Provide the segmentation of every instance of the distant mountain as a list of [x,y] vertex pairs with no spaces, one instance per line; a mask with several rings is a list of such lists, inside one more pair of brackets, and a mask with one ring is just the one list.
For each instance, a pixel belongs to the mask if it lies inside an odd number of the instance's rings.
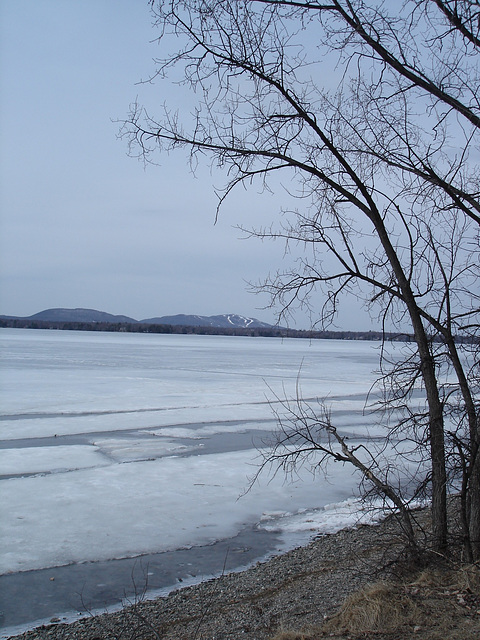
[[[402,333],[384,333],[380,331],[331,331],[299,330],[276,326],[251,318],[234,314],[207,316],[178,314],[180,315],[154,317],[139,321],[124,315],[114,315],[96,310],[79,308],[75,309],[56,308],[46,310],[28,317],[0,315],[0,328],[57,329],[66,330],[148,333],[255,336],[303,338],[316,339],[371,340],[411,341],[413,337]],[[464,340],[461,336],[456,339]]]
[[179,314],[177,315],[159,317],[141,320],[141,324],[166,324],[174,326],[194,326],[224,328],[269,328],[273,326],[255,319],[234,314],[229,314],[210,316],[191,315]]
[[45,310],[28,317],[29,320],[35,320],[53,322],[103,322],[126,323],[136,323],[136,320],[126,316],[120,315],[113,315],[105,312],[89,309],[78,308],[74,309],[58,308]]
[[69,323],[114,323],[137,324],[149,324],[196,327],[229,328],[270,328],[274,326],[256,319],[233,314],[211,316],[189,315],[181,314],[169,316],[156,317],[139,321],[123,315],[114,315],[97,310],[78,308],[74,309],[58,308],[44,310],[29,317],[0,316],[3,319],[13,319],[35,321]]

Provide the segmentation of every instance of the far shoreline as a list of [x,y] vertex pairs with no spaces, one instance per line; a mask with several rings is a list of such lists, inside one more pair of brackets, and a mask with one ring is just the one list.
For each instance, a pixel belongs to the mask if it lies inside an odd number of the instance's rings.
[[373,330],[363,331],[296,329],[281,327],[258,328],[260,327],[247,328],[235,327],[235,328],[161,324],[151,324],[139,322],[108,322],[54,321],[38,320],[27,318],[13,318],[5,316],[0,316],[0,328],[66,331],[76,331],[118,333],[135,333],[185,335],[193,335],[284,338],[295,338],[315,340],[328,340],[367,341],[378,342],[383,340],[391,342],[409,342],[413,341],[413,335],[401,332],[385,332]]

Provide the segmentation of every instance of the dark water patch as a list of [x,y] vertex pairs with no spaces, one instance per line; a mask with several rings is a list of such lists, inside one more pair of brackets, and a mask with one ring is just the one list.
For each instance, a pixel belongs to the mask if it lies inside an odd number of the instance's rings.
[[[4,440],[0,440],[0,449],[14,449],[85,445],[93,445],[98,441],[111,439],[127,441],[133,439],[137,440],[157,438],[161,440],[174,441],[185,446],[203,444],[202,453],[217,453],[252,448],[252,441],[259,441],[270,431],[263,429],[242,428],[242,425],[263,424],[271,423],[273,428],[275,420],[262,420],[209,422],[189,424],[169,425],[168,429],[182,428],[187,429],[192,433],[192,437],[179,437],[172,435],[162,435],[161,430],[166,427],[150,427],[121,430],[95,432],[67,435],[60,435]],[[219,431],[210,435],[195,435],[195,431],[210,426]],[[238,427],[236,431],[221,432],[221,426]],[[184,454],[179,452],[174,455],[192,455],[188,451]]]
[[[138,455],[126,460],[117,459],[106,452],[99,445],[98,450],[110,459],[111,464],[133,464],[139,462],[171,457],[182,458],[202,455],[217,454],[263,448],[268,440],[270,432],[259,429],[245,429],[239,431],[223,433],[218,433],[207,436],[184,438],[156,435],[144,430],[140,432],[133,430],[126,432],[104,432],[96,434],[73,435],[0,441],[0,449],[18,449],[33,448],[40,449],[44,447],[85,445],[95,447],[97,442],[105,440],[107,447],[109,438],[116,441],[123,440],[128,444],[133,439],[141,444],[142,440],[147,441],[143,449],[139,450]],[[4,474],[0,474],[0,481],[16,479],[68,473],[80,470],[76,467],[74,457],[69,467],[49,470]],[[163,452],[149,452],[147,444],[157,437],[159,442],[165,441],[169,442],[174,441],[178,445],[186,447],[177,449],[172,452],[167,450]]]
[[[90,444],[91,438],[89,438],[87,434],[76,434],[72,435],[59,435],[30,438],[13,439],[3,440],[0,441],[0,449],[19,449],[37,447],[45,447],[65,445],[79,445]],[[109,432],[113,434],[118,432]]]

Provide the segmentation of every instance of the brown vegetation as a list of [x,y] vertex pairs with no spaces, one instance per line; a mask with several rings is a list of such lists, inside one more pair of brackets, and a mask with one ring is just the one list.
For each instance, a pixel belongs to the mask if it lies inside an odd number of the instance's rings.
[[315,640],[327,637],[335,638],[339,640],[357,638],[374,638],[378,640],[409,640],[414,637],[423,640],[477,640],[480,636],[480,567],[471,565],[460,565],[455,568],[426,569],[408,579],[393,581],[380,581],[370,585],[348,597],[338,613],[316,628],[300,632],[285,631],[275,635],[273,640]]

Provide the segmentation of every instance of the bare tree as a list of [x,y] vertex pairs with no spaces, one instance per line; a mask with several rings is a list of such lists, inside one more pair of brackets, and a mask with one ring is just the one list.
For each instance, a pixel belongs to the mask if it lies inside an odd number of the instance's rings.
[[[284,174],[296,184],[303,209],[285,213],[279,225],[249,233],[295,242],[304,249],[294,268],[277,274],[262,284],[283,314],[293,311],[296,303],[307,304],[313,288],[321,288],[325,301],[316,321],[323,324],[334,320],[342,296],[357,295],[386,326],[411,327],[414,349],[398,363],[382,358],[383,415],[389,431],[412,441],[429,465],[418,486],[431,488],[434,548],[445,551],[448,534],[446,500],[448,482],[460,481],[465,552],[471,558],[480,558],[480,429],[478,391],[480,174],[478,163],[480,127],[479,6],[477,0],[408,0],[401,5],[363,0],[335,0],[320,2],[277,0],[182,0],[174,2],[151,2],[162,47],[174,47],[158,63],[156,78],[163,81],[174,71],[198,98],[194,112],[182,119],[166,105],[158,118],[135,104],[123,131],[130,137],[131,151],[148,160],[155,151],[186,147],[194,161],[207,154],[228,176],[220,204],[237,185],[259,181],[268,186],[271,175]],[[360,460],[328,421],[323,423],[327,433],[340,447],[340,454],[387,496],[405,505],[408,499],[388,481],[388,473],[372,467],[371,455]],[[426,399],[424,410],[412,410],[412,397],[420,384]],[[305,412],[298,412],[299,422],[305,426]],[[290,461],[299,460],[292,448]]]

